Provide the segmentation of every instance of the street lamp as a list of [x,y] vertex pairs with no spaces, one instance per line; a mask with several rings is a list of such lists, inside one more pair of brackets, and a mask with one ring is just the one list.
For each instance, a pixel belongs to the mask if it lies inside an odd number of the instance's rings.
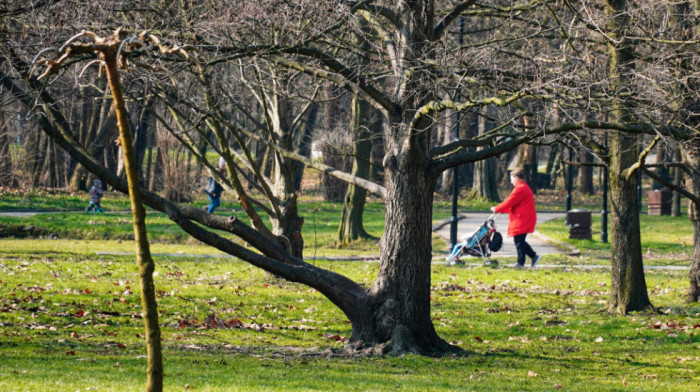
[[[450,219],[450,238],[449,251],[451,252],[457,244],[458,218],[457,216],[458,210],[459,184],[458,165],[453,166],[452,207],[452,215]],[[456,115],[455,133],[455,139],[458,140],[460,132],[461,112],[457,111]],[[460,47],[463,43],[464,22],[462,16],[459,19],[459,31],[458,40]],[[455,100],[457,103],[460,99],[460,90],[458,85],[455,95]]]
[[566,211],[570,211],[572,206],[572,197],[571,192],[572,194],[573,180],[573,149],[569,147],[569,163],[567,172],[568,172],[567,184],[566,207]]
[[[607,162],[604,162],[603,166],[603,176],[602,203],[603,201],[601,216],[601,242],[606,243],[608,242],[607,222],[608,220],[608,192],[609,172]],[[605,135],[604,144],[605,149],[607,152],[607,134]]]

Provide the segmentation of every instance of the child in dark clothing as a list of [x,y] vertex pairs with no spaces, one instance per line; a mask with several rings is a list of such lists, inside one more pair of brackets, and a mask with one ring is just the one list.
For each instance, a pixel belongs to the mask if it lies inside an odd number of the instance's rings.
[[86,211],[87,212],[95,211],[96,212],[104,212],[104,210],[101,206],[100,201],[103,195],[103,186],[101,180],[95,179],[89,193],[91,199]]

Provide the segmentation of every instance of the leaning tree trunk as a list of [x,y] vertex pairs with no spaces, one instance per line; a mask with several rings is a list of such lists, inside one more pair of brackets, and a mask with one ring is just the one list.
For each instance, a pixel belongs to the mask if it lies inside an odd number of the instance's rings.
[[141,200],[138,173],[132,139],[131,135],[117,67],[116,52],[120,39],[112,45],[102,54],[108,79],[114,102],[120,136],[119,140],[123,153],[133,219],[133,228],[137,249],[137,258],[141,288],[141,299],[145,329],[147,352],[147,385],[146,390],[150,392],[158,392],[163,390],[163,380],[164,374],[162,361],[161,335],[158,321],[157,306],[153,276],[155,265],[151,256],[145,224],[146,213]]

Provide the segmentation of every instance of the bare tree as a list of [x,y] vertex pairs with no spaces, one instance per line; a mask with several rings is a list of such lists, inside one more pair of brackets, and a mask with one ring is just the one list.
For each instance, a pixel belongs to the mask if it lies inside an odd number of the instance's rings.
[[[369,289],[337,273],[304,262],[284,241],[254,219],[252,227],[230,217],[208,214],[187,205],[177,204],[145,190],[141,200],[156,210],[163,211],[190,235],[267,271],[317,289],[344,312],[354,328],[348,349],[375,352],[436,354],[456,349],[437,336],[430,314],[432,201],[435,185],[444,170],[508,153],[525,143],[551,143],[561,140],[585,141],[592,129],[610,133],[614,152],[610,158],[617,218],[631,218],[614,226],[614,270],[610,309],[625,312],[649,305],[640,262],[638,221],[628,214],[636,213],[635,198],[629,195],[640,153],[626,148],[642,134],[659,134],[688,139],[688,128],[661,121],[653,109],[660,99],[643,101],[635,93],[641,87],[632,76],[656,78],[644,56],[632,56],[626,4],[610,0],[608,17],[600,7],[581,12],[570,4],[515,3],[503,0],[489,3],[417,1],[333,2],[331,8],[309,2],[290,3],[280,0],[220,4],[222,12],[196,23],[196,34],[177,18],[210,4],[177,8],[161,21],[171,23],[174,39],[182,39],[182,49],[159,55],[158,61],[168,66],[178,89],[189,92],[190,98],[164,88],[166,77],[160,78],[159,101],[169,105],[177,130],[193,131],[226,159],[228,171],[227,185],[236,191],[243,209],[253,206],[243,185],[244,167],[257,159],[247,149],[252,141],[268,150],[268,156],[283,164],[294,161],[362,187],[386,200],[385,232],[380,241],[379,275]],[[285,121],[299,116],[307,103],[313,102],[313,83],[301,83],[286,91],[290,75],[335,84],[375,108],[382,116],[384,184],[379,184],[309,159],[290,145]],[[34,92],[11,90],[18,96],[31,93],[41,101],[42,129],[82,164],[121,191],[127,191],[127,184],[84,151],[46,92],[25,71],[24,78]],[[249,77],[264,119],[251,112],[244,127],[228,106],[245,101],[252,96],[219,100],[228,90],[220,67],[242,65],[272,78]],[[486,112],[495,127],[483,133],[450,141],[438,140],[436,124],[447,109],[462,113]],[[460,15],[467,19],[464,44],[458,47],[444,37]],[[178,131],[172,133],[208,168],[196,141]],[[254,173],[262,192],[275,197],[260,166],[245,168]],[[555,123],[537,108],[556,102],[560,115]],[[202,90],[185,89],[177,85],[188,76],[202,81]],[[132,58],[148,57],[155,51],[126,45]],[[230,232],[258,251],[252,251],[214,231]],[[303,96],[301,110],[289,110],[290,98]],[[358,36],[369,44],[363,50],[351,44],[350,36]],[[369,61],[361,66],[352,60],[359,53]],[[609,107],[614,121],[602,121]],[[275,167],[272,175],[294,169]],[[609,45],[609,59],[598,54]],[[519,126],[525,117],[531,119],[529,126]],[[647,47],[638,46],[645,54],[653,52]],[[291,221],[285,230],[298,230]],[[454,94],[456,85],[463,93],[458,97]]]
[[[145,223],[145,210],[141,200],[137,163],[122,88],[118,67],[126,67],[127,60],[120,57],[124,48],[133,45],[143,45],[143,41],[150,38],[149,34],[143,34],[138,41],[134,36],[130,38],[119,28],[112,36],[102,37],[88,31],[84,31],[68,40],[58,51],[60,55],[56,60],[41,59],[34,65],[47,64],[46,70],[38,77],[37,81],[58,72],[63,63],[74,58],[78,58],[82,55],[93,55],[98,59],[100,67],[104,67],[114,104],[120,136],[119,142],[123,150],[127,180],[133,219],[133,229],[135,238],[141,290],[141,298],[145,328],[147,352],[147,391],[162,392],[164,375],[162,361],[161,338],[153,277],[155,266],[150,253]],[[82,37],[93,39],[94,43],[78,44],[73,42]]]

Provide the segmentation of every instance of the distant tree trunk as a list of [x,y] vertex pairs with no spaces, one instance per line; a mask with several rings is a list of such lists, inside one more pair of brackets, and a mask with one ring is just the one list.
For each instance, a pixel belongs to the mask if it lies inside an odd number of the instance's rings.
[[[523,157],[522,166],[525,172],[525,180],[530,186],[534,194],[536,194],[539,188],[538,173],[538,150],[536,146],[527,144],[522,146]],[[526,115],[523,119],[524,128],[530,128],[531,124],[531,118]]]
[[[681,194],[674,190],[672,198],[672,204],[671,215],[674,217],[679,217],[681,214]],[[683,175],[682,169],[678,167],[673,167],[673,185],[676,187],[681,187]],[[680,148],[674,150],[674,162],[681,162],[682,158]]]
[[32,153],[30,153],[31,175],[31,185],[32,189],[39,187],[41,184],[41,177],[43,173],[46,159],[46,152],[48,149],[48,138],[37,132],[36,137],[36,142],[31,144],[32,148]]
[[550,147],[548,156],[547,161],[545,172],[547,175],[549,182],[547,187],[552,189],[556,187],[556,182],[557,170],[559,161],[557,160],[560,147],[556,143]]
[[[91,104],[84,107],[90,107],[89,120],[81,133],[81,142],[91,154],[93,157],[98,158],[104,154],[104,147],[105,143],[111,143],[115,131],[113,107],[111,100],[101,99],[97,104],[93,99]],[[87,180],[88,174],[86,169],[77,163],[75,168],[71,173],[71,177],[69,181],[69,189],[76,191],[81,190],[87,190]],[[106,80],[99,79],[94,82],[100,91],[106,87]],[[108,136],[110,140],[105,140]]]
[[10,144],[8,129],[8,125],[5,119],[5,112],[0,110],[0,186],[11,186],[12,184],[13,173],[12,168],[12,162],[9,148]]
[[53,140],[49,139],[47,142],[46,158],[46,163],[47,183],[48,187],[55,188],[59,186],[58,164],[58,160],[57,153]]
[[593,178],[593,167],[591,164],[593,161],[593,155],[588,150],[584,150],[580,152],[580,162],[582,165],[579,170],[579,189],[582,194],[589,195],[594,195]]
[[[488,159],[478,161],[474,163],[474,173],[471,193],[470,197],[496,202],[501,201],[498,192],[497,158],[486,158]],[[478,131],[480,135],[489,131],[489,124],[485,115],[478,117]]]
[[[608,302],[608,311],[612,313],[626,314],[630,311],[642,310],[652,306],[647,291],[642,261],[636,173],[629,173],[629,168],[638,160],[637,145],[637,136],[624,134],[620,132],[611,132],[610,145],[610,172],[611,231],[612,280],[610,298]],[[606,0],[606,8],[609,18],[606,28],[611,40],[608,44],[610,68],[610,76],[613,93],[622,94],[631,83],[628,78],[634,73],[634,58],[631,43],[627,35],[628,19],[626,0]],[[622,123],[633,123],[632,111],[620,99],[613,102],[613,118]]]
[[145,176],[146,186],[149,191],[153,191],[154,182],[153,169],[153,162],[154,148],[150,144],[146,151],[146,161]]
[[[371,119],[371,109],[368,103],[360,99],[355,95],[352,100],[351,107],[351,132],[353,136],[353,153],[352,174],[361,178],[369,179],[371,167],[370,163],[372,146],[370,127],[376,122]],[[348,184],[341,216],[337,240],[338,246],[344,247],[356,240],[372,237],[364,230],[362,219],[367,191],[353,184]]]
[[[313,104],[309,109],[304,122],[301,127],[297,150],[300,155],[306,157],[311,157],[312,139],[312,134],[315,128],[317,122],[319,110],[319,104]],[[301,184],[303,179],[304,169],[303,165],[299,164],[300,166],[296,177],[294,186],[297,191],[301,189]]]
[[143,106],[139,105],[137,107],[138,116],[135,120],[136,128],[134,144],[135,152],[136,165],[138,169],[140,181],[144,186],[148,183],[146,179],[147,172],[143,171],[143,163],[146,150],[148,146],[149,134],[150,127],[152,123],[153,112],[153,105],[155,101],[155,95],[153,95],[144,102]]
[[[441,113],[440,114],[441,118],[437,125],[438,130],[437,134],[439,139],[442,144],[446,144],[454,141],[457,136],[454,131],[456,115],[453,109],[448,109]],[[438,185],[440,193],[447,194],[451,191],[454,179],[454,170],[446,170],[441,175]],[[445,97],[446,100],[449,97]]]

